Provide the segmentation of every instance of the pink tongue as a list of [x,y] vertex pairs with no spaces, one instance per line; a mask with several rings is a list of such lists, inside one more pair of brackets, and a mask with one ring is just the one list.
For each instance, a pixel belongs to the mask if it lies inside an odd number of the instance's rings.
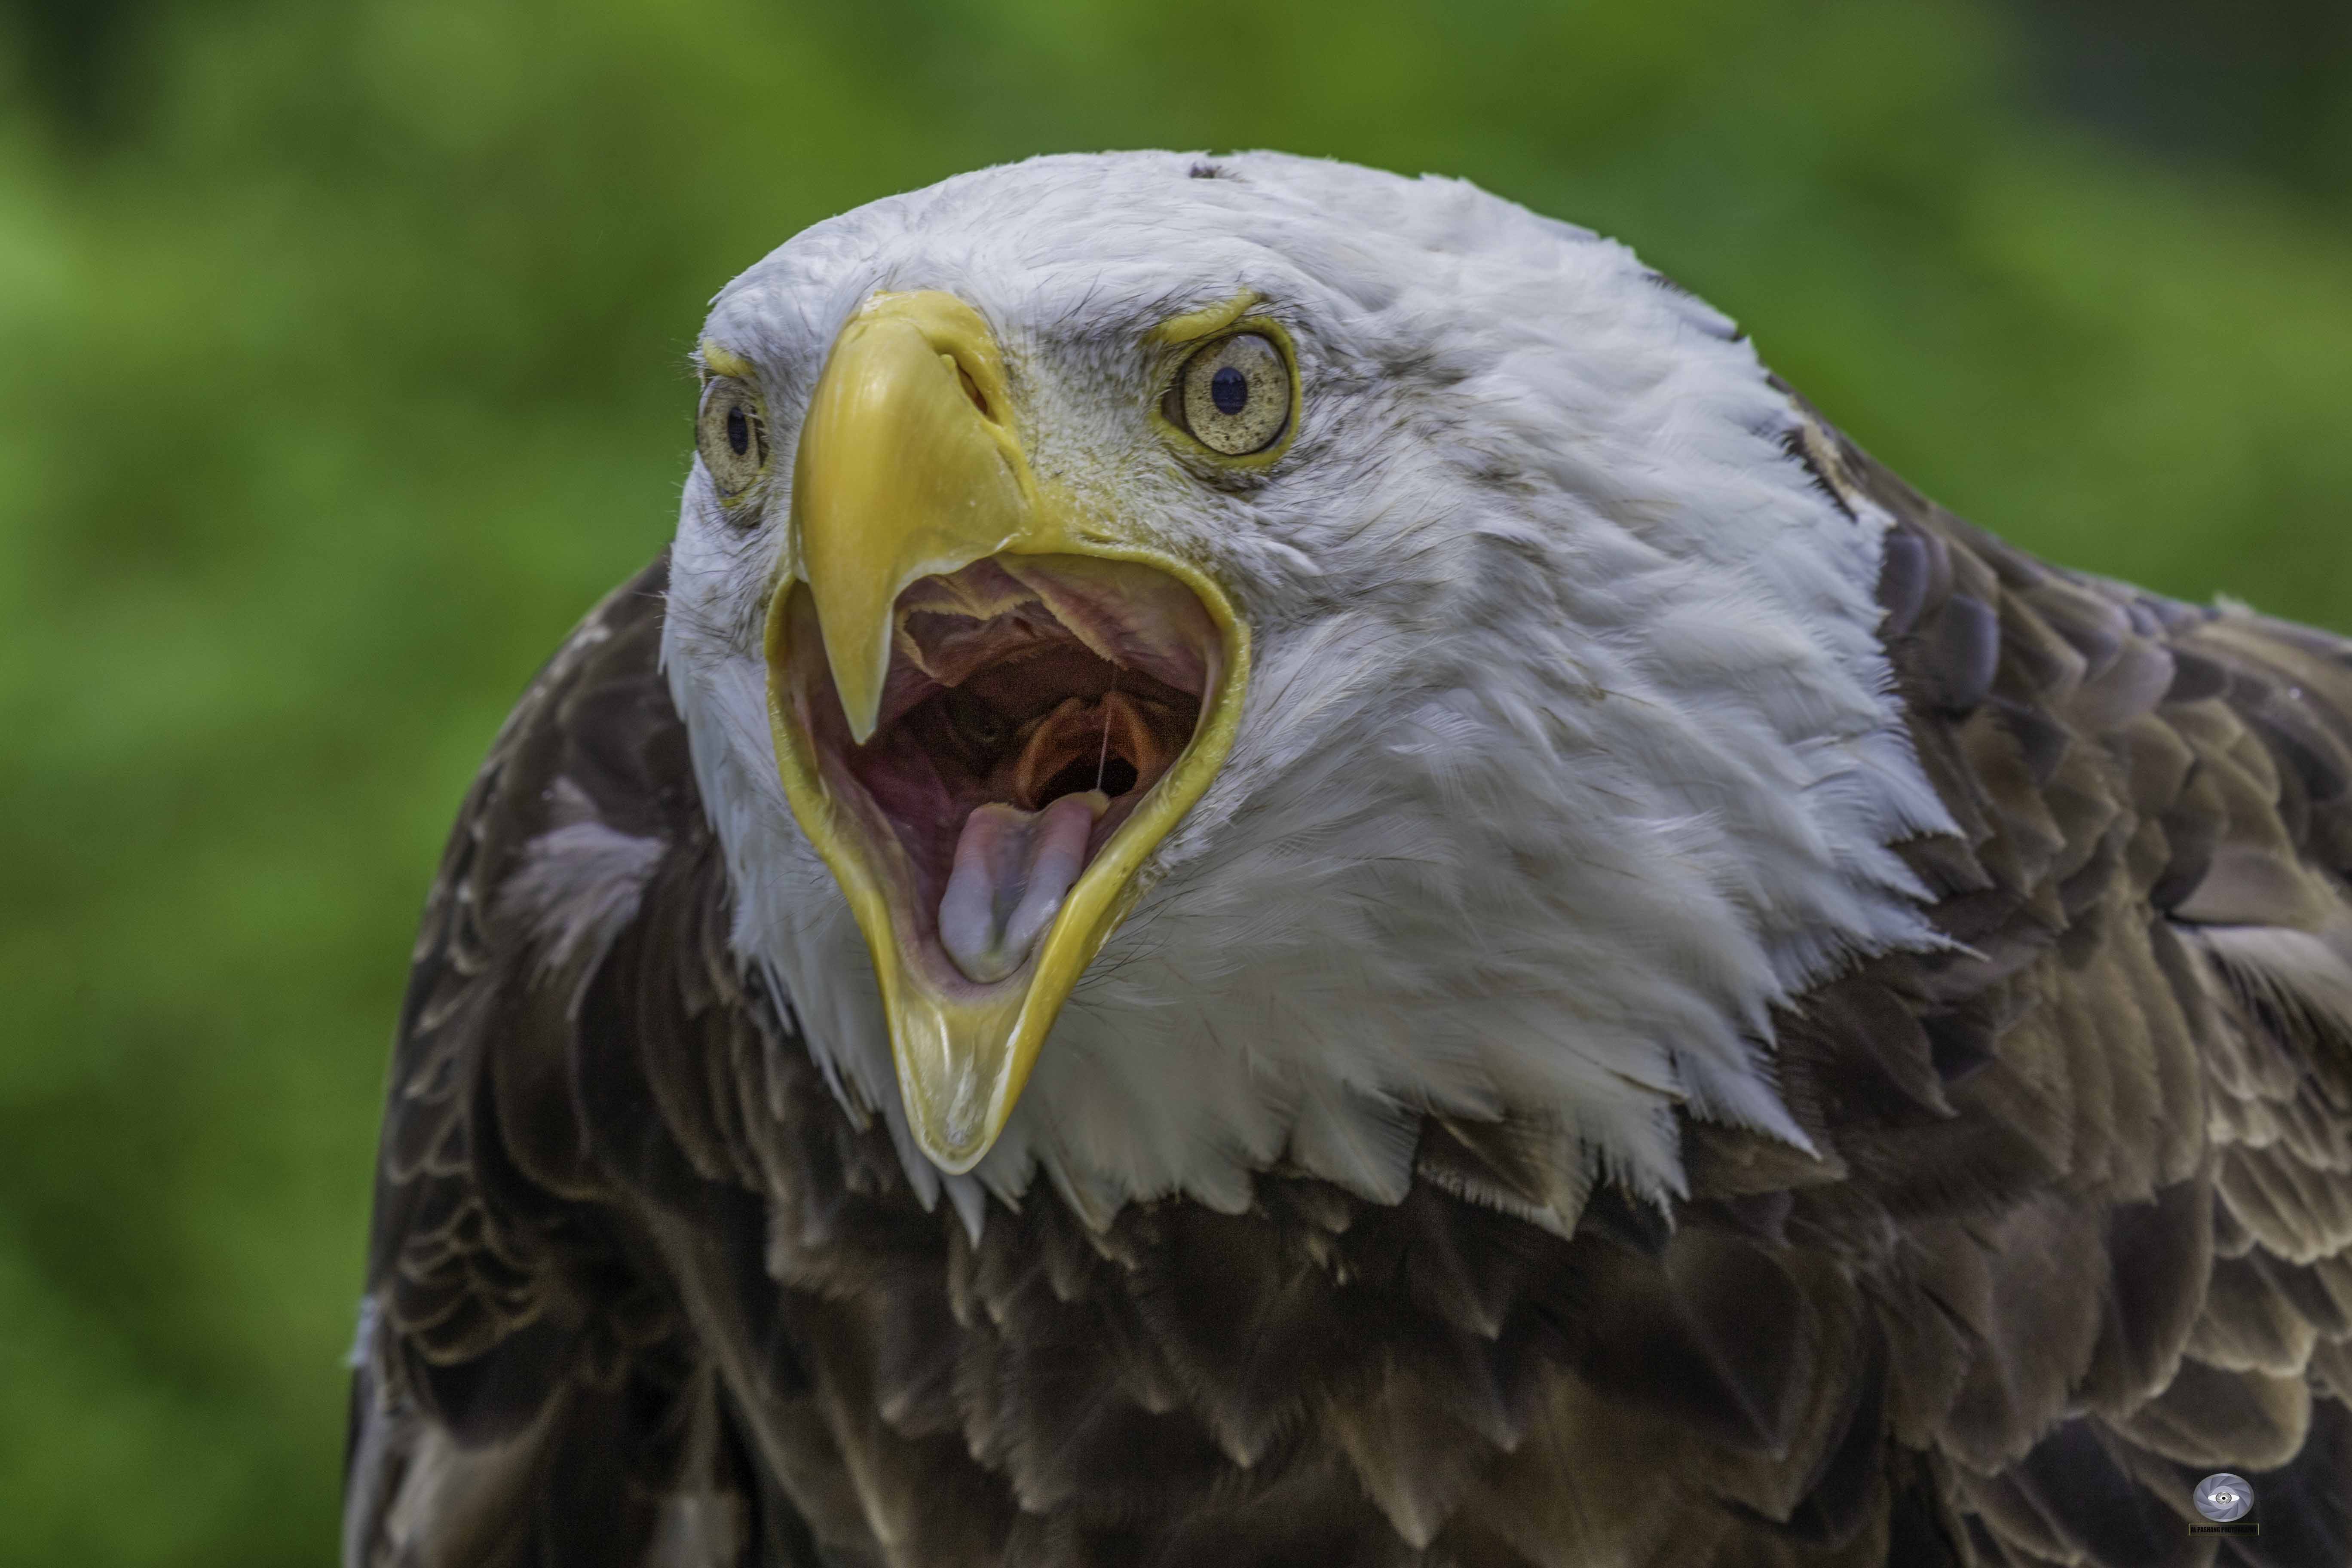
[[1083,868],[1087,839],[1096,820],[1108,808],[1108,796],[1097,790],[1060,797],[1034,814],[1004,803],[988,803],[972,810],[960,834],[950,875],[938,911],[940,936],[948,955],[968,978],[984,984],[1003,980],[1020,968]]

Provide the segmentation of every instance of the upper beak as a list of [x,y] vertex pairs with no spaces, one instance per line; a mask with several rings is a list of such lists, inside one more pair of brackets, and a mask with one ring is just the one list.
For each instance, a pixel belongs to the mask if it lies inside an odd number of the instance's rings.
[[[789,537],[767,621],[770,711],[782,782],[797,819],[845,891],[873,957],[909,1128],[929,1159],[950,1173],[970,1170],[1001,1134],[1048,1031],[1083,970],[1140,895],[1142,864],[1222,767],[1237,722],[1249,660],[1249,634],[1215,580],[1124,519],[1086,513],[1065,490],[1038,484],[1016,430],[1001,351],[979,313],[951,294],[877,294],[840,330],[813,396],[795,454]],[[928,940],[899,843],[873,827],[877,808],[813,734],[807,670],[826,666],[850,742],[862,749],[875,738],[892,668],[899,595],[921,578],[948,575],[991,556],[1088,557],[1150,568],[1187,590],[1215,631],[1199,719],[1190,743],[1079,873],[1027,962],[1000,982],[974,984],[915,949]]]

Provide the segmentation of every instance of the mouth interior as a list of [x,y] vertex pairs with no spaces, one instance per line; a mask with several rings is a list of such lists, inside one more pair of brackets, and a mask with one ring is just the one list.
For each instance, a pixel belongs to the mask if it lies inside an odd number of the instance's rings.
[[795,593],[791,605],[792,701],[835,801],[848,805],[869,863],[887,884],[902,951],[950,993],[998,984],[1024,969],[1076,878],[1174,764],[1194,734],[1220,647],[1197,597],[1172,576],[1135,563],[1087,557],[1001,555],[909,584],[895,605],[892,655],[875,734],[862,746],[851,741],[807,593]]

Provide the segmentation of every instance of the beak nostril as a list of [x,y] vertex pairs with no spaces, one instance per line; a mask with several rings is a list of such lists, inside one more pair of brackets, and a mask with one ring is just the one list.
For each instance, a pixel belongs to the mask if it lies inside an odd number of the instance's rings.
[[970,372],[950,355],[944,355],[954,368],[965,395],[983,418],[992,419],[990,405]]

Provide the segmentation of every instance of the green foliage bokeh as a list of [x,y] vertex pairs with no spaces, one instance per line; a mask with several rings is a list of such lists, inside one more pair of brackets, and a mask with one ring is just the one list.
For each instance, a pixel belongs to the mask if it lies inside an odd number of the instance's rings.
[[876,196],[1038,150],[1265,145],[1457,175],[1617,236],[1743,321],[1778,369],[1930,494],[2047,555],[2199,599],[2224,591],[2285,615],[2352,627],[2352,226],[2325,191],[2241,163],[2137,151],[2045,107],[2032,89],[2033,29],[1991,0],[1649,0],[1644,4],[1404,0],[1141,6],[1104,0],[867,0],[858,7],[669,0],[228,0],[207,5],[108,0],[112,54],[60,34],[58,6],[0,9],[0,1563],[298,1564],[331,1555],[350,1337],[383,1059],[415,915],[453,806],[505,707],[576,614],[663,542],[690,441],[690,349],[704,301],[726,279],[806,223]]

